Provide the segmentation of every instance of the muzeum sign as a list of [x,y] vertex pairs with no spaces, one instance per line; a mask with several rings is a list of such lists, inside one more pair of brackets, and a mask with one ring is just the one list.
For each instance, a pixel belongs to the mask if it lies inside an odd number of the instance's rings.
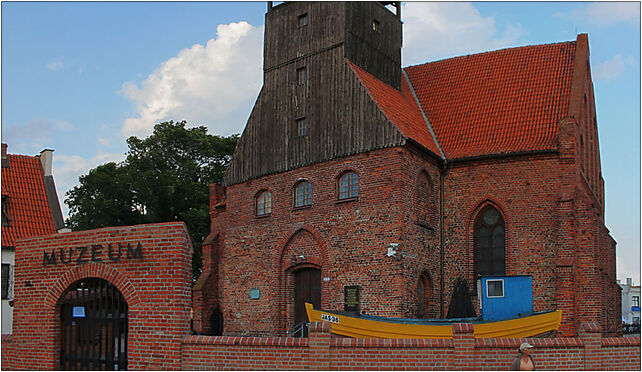
[[117,262],[123,259],[143,259],[142,246],[140,242],[134,247],[130,242],[125,245],[119,243],[115,246],[109,243],[106,247],[101,244],[73,247],[75,248],[64,248],[54,249],[49,252],[43,251],[43,265],[74,264],[79,264],[93,262],[107,262],[105,261]]

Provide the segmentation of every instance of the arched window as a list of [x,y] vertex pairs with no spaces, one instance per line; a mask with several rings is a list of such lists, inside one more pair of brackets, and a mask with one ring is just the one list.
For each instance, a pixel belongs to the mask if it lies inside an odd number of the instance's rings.
[[271,214],[271,192],[265,190],[258,193],[256,199],[256,216],[262,216]]
[[338,200],[354,198],[358,197],[358,177],[356,173],[351,171],[348,171],[342,175],[339,179],[338,184]]
[[304,180],[299,182],[295,185],[294,194],[294,207],[300,207],[307,206],[311,205],[312,189],[310,182]]
[[417,299],[417,318],[429,318],[431,314],[430,313],[430,300],[432,293],[432,282],[428,274],[425,272],[420,275],[417,285],[417,293],[416,291]]
[[482,275],[505,275],[505,225],[504,220],[500,212],[492,206],[487,206],[478,214],[474,227],[474,255],[475,277]]

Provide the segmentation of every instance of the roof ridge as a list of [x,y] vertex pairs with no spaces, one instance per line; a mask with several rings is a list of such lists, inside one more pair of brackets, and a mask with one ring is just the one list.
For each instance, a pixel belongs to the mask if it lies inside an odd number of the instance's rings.
[[31,158],[35,159],[39,157],[38,155],[33,155],[15,154],[7,154],[7,156],[16,157]]
[[532,48],[549,46],[567,44],[575,44],[577,40],[571,40],[569,41],[557,42],[540,44],[526,45],[522,46],[508,47],[494,50],[490,50],[481,52],[465,54],[460,55],[456,56],[439,59],[432,61],[411,65],[402,68],[404,71],[409,68],[412,68],[445,61],[451,60],[462,59],[477,56],[505,51]]
[[436,136],[430,123],[416,94],[415,90],[409,77],[404,69],[401,70],[406,80],[411,91],[413,97],[420,111],[423,118],[432,137],[435,144],[440,152],[442,159],[446,159],[445,153],[443,151]]
[[[388,122],[401,137],[405,138],[407,137],[395,124],[386,112],[380,106],[376,99],[372,95],[370,91],[361,77],[354,68],[361,70],[376,79],[376,77],[365,70],[361,68],[349,59],[350,58],[345,57],[345,61],[347,61],[349,65],[352,72],[360,82],[366,93],[380,112],[387,120]],[[390,87],[394,90],[395,88]],[[389,84],[383,83],[387,85]]]

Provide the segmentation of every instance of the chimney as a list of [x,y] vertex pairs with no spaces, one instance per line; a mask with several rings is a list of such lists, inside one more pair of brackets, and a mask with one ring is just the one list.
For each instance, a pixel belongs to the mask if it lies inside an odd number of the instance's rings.
[[4,143],[2,143],[2,148],[1,163],[1,167],[4,168],[8,168],[9,166],[9,159],[7,153],[8,144]]
[[627,285],[628,287],[632,287],[633,286],[632,282],[632,278],[626,278]]
[[44,175],[45,176],[52,176],[53,150],[49,149],[45,149],[41,151],[39,156]]

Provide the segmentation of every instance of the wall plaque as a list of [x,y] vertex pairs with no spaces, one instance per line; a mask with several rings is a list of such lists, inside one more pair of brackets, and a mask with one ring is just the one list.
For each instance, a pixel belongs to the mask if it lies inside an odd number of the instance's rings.
[[360,286],[357,285],[353,286],[344,286],[344,310],[359,313],[360,311]]

